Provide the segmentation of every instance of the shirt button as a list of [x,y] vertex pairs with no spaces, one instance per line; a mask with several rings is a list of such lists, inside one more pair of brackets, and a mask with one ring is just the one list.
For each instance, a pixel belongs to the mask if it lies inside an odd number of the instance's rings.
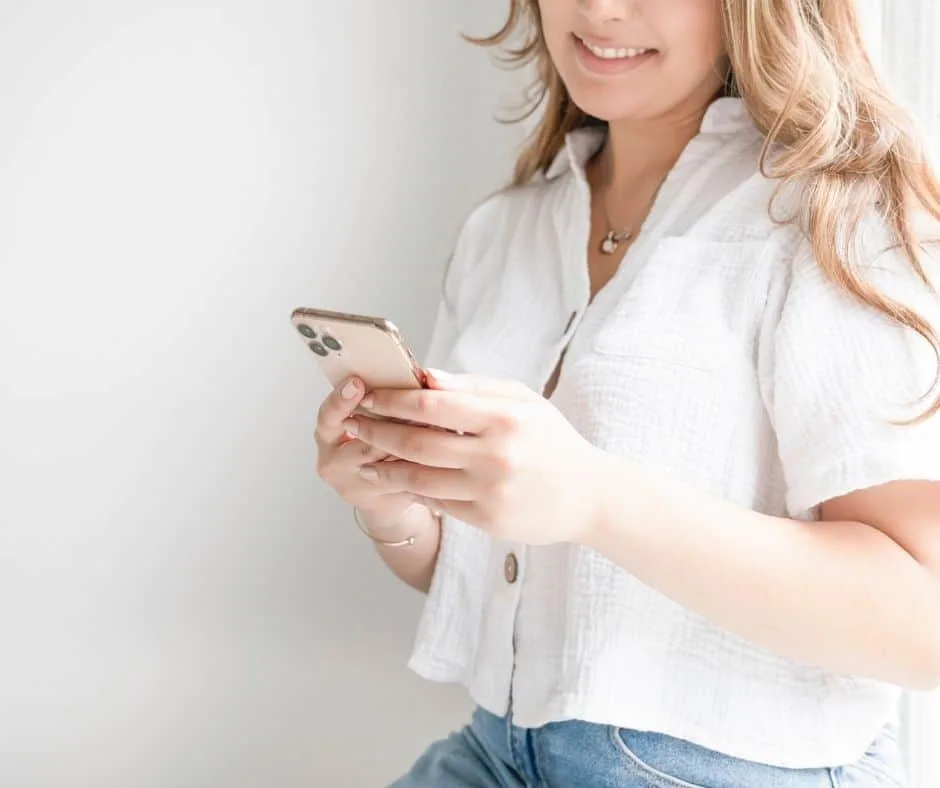
[[514,584],[518,578],[518,574],[519,566],[517,557],[514,553],[510,553],[505,557],[504,568],[504,576],[508,584]]

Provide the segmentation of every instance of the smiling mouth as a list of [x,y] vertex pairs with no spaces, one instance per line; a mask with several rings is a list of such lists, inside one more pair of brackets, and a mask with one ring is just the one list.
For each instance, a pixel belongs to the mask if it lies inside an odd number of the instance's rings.
[[652,48],[620,47],[604,47],[597,45],[585,40],[579,36],[575,35],[575,39],[586,49],[596,57],[602,60],[628,60],[639,57],[643,55],[656,52],[656,50]]

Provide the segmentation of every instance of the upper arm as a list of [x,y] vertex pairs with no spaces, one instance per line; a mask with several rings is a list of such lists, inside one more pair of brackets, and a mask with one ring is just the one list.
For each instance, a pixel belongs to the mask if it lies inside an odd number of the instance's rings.
[[[914,332],[853,298],[825,277],[806,246],[793,264],[792,276],[771,338],[772,360],[767,369],[768,402],[784,474],[789,515],[804,518],[818,514],[823,503],[827,519],[859,508],[868,520],[883,530],[895,529],[899,538],[912,544],[913,522],[938,521],[937,486],[928,482],[940,483],[940,414],[909,424],[898,423],[925,412],[938,392],[930,390],[937,373],[937,358],[928,343]],[[940,299],[911,273],[897,252],[888,252],[871,261],[867,270],[868,281],[883,292],[916,310],[940,331]]]

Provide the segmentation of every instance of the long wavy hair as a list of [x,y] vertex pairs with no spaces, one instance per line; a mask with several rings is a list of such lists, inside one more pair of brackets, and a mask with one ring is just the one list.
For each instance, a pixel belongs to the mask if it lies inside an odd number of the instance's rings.
[[[803,196],[799,214],[779,221],[798,221],[812,245],[818,265],[830,279],[854,297],[921,335],[932,347],[938,362],[937,376],[921,400],[928,407],[914,422],[940,411],[940,398],[934,393],[940,381],[940,341],[936,328],[911,308],[887,296],[863,278],[854,244],[863,221],[875,209],[884,217],[912,270],[935,295],[933,284],[920,258],[923,240],[917,233],[918,218],[926,217],[940,224],[940,184],[931,168],[921,135],[907,112],[892,99],[875,70],[864,43],[854,0],[722,0],[723,28],[730,70],[723,88],[724,95],[740,96],[766,140],[760,161],[761,173],[779,181],[777,194],[791,184],[800,186]],[[524,120],[540,109],[540,120],[518,157],[512,184],[521,185],[549,167],[571,130],[596,122],[575,105],[552,62],[543,37],[538,0],[510,0],[508,20],[493,36],[467,39],[478,45],[500,49],[504,63],[514,66],[534,66],[537,76],[527,95],[527,105],[516,120]]]

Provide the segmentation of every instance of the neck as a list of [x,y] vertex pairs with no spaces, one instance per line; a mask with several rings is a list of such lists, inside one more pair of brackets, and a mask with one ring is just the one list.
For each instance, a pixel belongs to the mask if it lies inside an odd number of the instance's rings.
[[607,142],[597,161],[596,184],[613,195],[622,195],[634,192],[649,183],[658,184],[671,169],[692,138],[698,134],[708,105],[697,104],[691,108],[683,108],[658,118],[646,120],[623,119],[610,122]]
[[690,141],[698,132],[705,111],[678,120],[640,121],[618,121],[610,124],[608,138],[600,159],[602,185],[617,195],[633,191],[640,185],[650,181],[659,181],[669,172]]

